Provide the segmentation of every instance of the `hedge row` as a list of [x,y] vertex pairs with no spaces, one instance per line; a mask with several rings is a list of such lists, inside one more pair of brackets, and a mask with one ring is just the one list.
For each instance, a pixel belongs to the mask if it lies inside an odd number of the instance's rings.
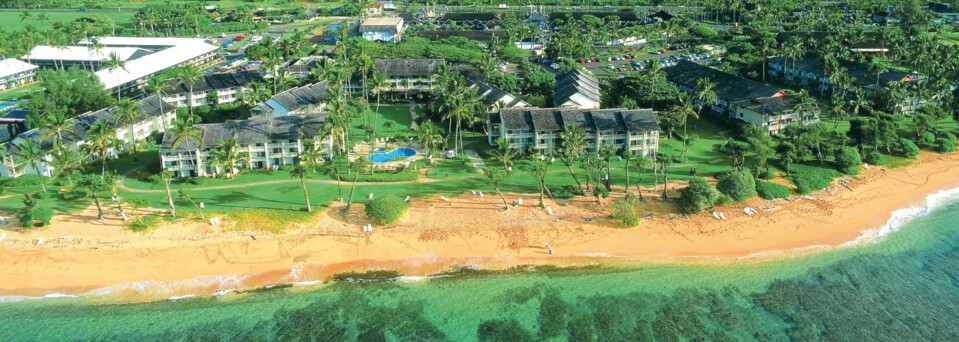
[[791,166],[794,173],[791,180],[796,184],[798,193],[805,194],[824,189],[830,185],[836,178],[844,176],[836,170],[813,166],[797,164]]
[[769,200],[777,199],[782,198],[788,198],[791,194],[791,190],[787,186],[775,183],[763,181],[756,181],[756,190],[759,196],[764,199]]

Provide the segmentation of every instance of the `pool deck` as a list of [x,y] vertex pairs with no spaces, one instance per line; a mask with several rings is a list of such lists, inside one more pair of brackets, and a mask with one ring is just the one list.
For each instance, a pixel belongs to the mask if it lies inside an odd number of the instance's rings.
[[[395,169],[401,167],[406,167],[411,163],[426,158],[426,152],[417,144],[409,144],[403,143],[399,144],[391,143],[377,143],[373,144],[372,149],[370,143],[364,141],[356,145],[353,150],[356,154],[357,158],[367,158],[370,154],[388,153],[396,149],[403,148],[413,149],[416,153],[416,154],[398,161],[392,161],[381,163],[372,163],[372,167],[379,169]],[[376,152],[377,149],[386,149],[382,152]],[[375,152],[370,153],[371,150]]]

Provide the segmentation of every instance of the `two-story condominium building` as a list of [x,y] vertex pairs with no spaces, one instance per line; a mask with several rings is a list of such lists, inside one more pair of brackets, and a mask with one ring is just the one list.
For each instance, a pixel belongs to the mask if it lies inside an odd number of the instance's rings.
[[251,109],[252,113],[257,116],[283,116],[295,114],[312,113],[321,112],[330,97],[328,82],[324,80],[320,82],[306,85],[288,90],[277,94],[266,101],[257,105]]
[[819,121],[819,110],[800,114],[793,111],[795,97],[786,95],[781,89],[734,75],[689,61],[680,61],[677,65],[664,69],[667,81],[673,83],[682,91],[695,94],[698,79],[708,79],[716,86],[713,90],[718,98],[717,104],[711,106],[712,111],[736,120],[755,124],[763,129],[769,134],[775,134],[781,129],[791,124],[806,125]]
[[[374,68],[386,77],[383,91],[387,98],[408,98],[429,92],[433,89],[434,83],[432,76],[446,60],[443,59],[375,59]],[[363,91],[362,77],[354,76],[349,91],[354,94],[359,94]]]
[[524,151],[531,146],[541,155],[552,155],[561,147],[560,135],[567,126],[574,125],[587,132],[587,151],[596,151],[604,144],[609,144],[619,149],[627,145],[634,154],[648,156],[654,155],[658,148],[660,126],[657,112],[650,109],[631,110],[627,109],[582,109],[560,108],[510,108],[490,115],[489,126],[489,143],[493,144],[500,137],[504,138],[510,146]]
[[601,104],[599,83],[595,78],[578,69],[573,70],[556,77],[556,81],[552,89],[553,93],[552,99],[554,107],[574,108],[585,109],[599,109]]
[[[781,81],[784,85],[800,87],[825,94],[834,86],[826,73],[827,68],[824,60],[811,53],[795,60],[776,57],[768,59],[767,74],[774,79]],[[873,72],[867,64],[844,60],[839,60],[839,66],[845,70],[852,80],[851,86],[860,90],[867,94],[872,94],[888,84],[899,82],[911,82],[915,80],[914,75],[899,71],[887,71],[880,73]],[[904,112],[912,113],[916,108],[916,104],[924,104],[926,100],[906,99],[901,106]]]
[[38,66],[12,58],[8,58],[0,61],[0,91],[4,91],[32,84],[36,81],[35,73]]
[[332,138],[325,137],[322,130],[326,120],[326,114],[297,114],[285,116],[252,118],[248,120],[234,121],[223,123],[195,125],[201,130],[202,141],[198,142],[188,138],[182,141],[174,151],[172,147],[174,137],[165,134],[160,150],[162,168],[173,173],[175,177],[202,176],[214,176],[218,174],[231,173],[236,170],[226,170],[214,162],[211,152],[218,146],[219,142],[234,139],[242,157],[236,169],[275,169],[282,165],[299,164],[299,158],[305,147],[305,143],[310,140],[328,152],[331,148]]
[[385,42],[400,42],[404,27],[404,20],[399,17],[380,17],[378,18],[371,18],[361,23],[358,29],[363,38],[370,41]]
[[[106,122],[116,133],[116,137],[122,144],[118,147],[122,150],[128,148],[131,136],[130,125],[117,121],[114,115],[117,108],[109,107],[100,110],[84,113],[70,119],[69,134],[63,134],[60,146],[76,149],[83,145],[88,130],[94,123],[99,121]],[[143,115],[133,125],[133,137],[137,140],[145,139],[155,132],[163,132],[169,127],[176,116],[176,107],[162,100],[156,96],[151,96],[139,102],[139,108],[143,111]],[[6,144],[9,154],[15,154],[24,140],[30,140],[40,143],[43,149],[52,153],[55,149],[53,136],[42,140],[47,131],[43,129],[32,129],[21,134]],[[15,177],[26,174],[37,174],[39,169],[39,173],[45,176],[50,176],[54,169],[46,163],[52,158],[48,155],[45,161],[38,165],[17,163],[16,170],[12,170],[7,162],[0,169],[0,176]],[[116,151],[109,151],[108,157],[116,157]]]
[[164,100],[179,107],[210,105],[208,95],[215,92],[217,99],[217,103],[229,103],[239,100],[250,82],[260,82],[264,79],[258,70],[242,71],[210,74],[193,84],[193,92],[191,97],[189,83],[178,79],[168,81],[173,88],[167,92]]
[[530,105],[519,97],[502,90],[496,86],[482,82],[476,81],[471,79],[467,79],[468,85],[472,88],[477,88],[477,94],[484,104],[488,112],[498,112],[500,109],[530,107]]

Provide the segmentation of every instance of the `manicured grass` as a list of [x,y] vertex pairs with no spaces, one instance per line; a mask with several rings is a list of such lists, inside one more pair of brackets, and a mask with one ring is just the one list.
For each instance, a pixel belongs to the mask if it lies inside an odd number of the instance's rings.
[[[376,138],[393,137],[409,131],[412,121],[409,111],[409,105],[381,104],[379,110],[376,120]],[[361,140],[366,140],[366,133],[361,127],[365,120],[374,119],[373,115],[376,107],[375,103],[370,105],[370,110],[365,117],[357,117],[352,121],[350,134]],[[394,126],[388,130],[384,127],[386,122],[393,122]]]
[[[0,20],[3,24],[3,28],[7,31],[14,31],[19,30],[30,24],[35,28],[49,28],[51,22],[56,22],[67,23],[83,17],[90,17],[96,15],[102,15],[112,20],[119,28],[132,28],[131,20],[134,16],[134,12],[45,12],[49,18],[50,23],[44,22],[39,21],[37,17],[40,12],[33,11],[30,18],[24,21],[20,21],[21,12],[0,12]],[[83,6],[79,4],[78,8]]]
[[40,85],[35,83],[27,86],[0,92],[0,102],[14,100],[18,100],[22,99],[29,94],[35,91],[40,89]]

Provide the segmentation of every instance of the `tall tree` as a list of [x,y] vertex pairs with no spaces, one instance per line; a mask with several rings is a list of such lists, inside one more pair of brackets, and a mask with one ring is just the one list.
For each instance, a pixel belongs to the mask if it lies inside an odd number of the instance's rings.
[[89,193],[98,211],[98,221],[104,221],[104,213],[98,197],[96,193],[107,189],[107,185],[104,179],[96,177],[92,175],[86,175],[77,180],[75,187],[83,190]]
[[125,65],[125,61],[114,52],[110,52],[109,56],[104,62],[108,67],[110,71],[116,74],[117,83],[116,88],[117,96],[117,100],[119,103],[121,97],[120,70],[128,71],[127,70]]
[[[189,120],[177,119],[172,122],[172,126],[168,130],[166,134],[168,134],[173,137],[171,144],[171,150],[175,152],[181,144],[189,140],[194,145],[188,146],[190,158],[195,160],[194,156],[194,152],[199,150],[203,143],[203,131],[198,127],[193,126]],[[198,163],[196,167],[200,167]]]
[[193,116],[194,98],[194,86],[196,82],[203,78],[203,72],[192,65],[188,65],[180,69],[180,70],[177,74],[179,84],[187,83],[189,88],[188,101],[188,106],[191,117]]
[[75,149],[60,145],[56,148],[57,153],[52,154],[52,159],[50,164],[54,169],[53,178],[66,177],[70,186],[74,185],[72,176],[78,172],[78,170],[82,164],[83,158],[76,149]]
[[22,160],[27,164],[33,165],[36,172],[41,178],[40,182],[41,188],[44,193],[46,192],[45,183],[42,177],[43,175],[40,168],[40,164],[45,162],[48,154],[47,151],[42,148],[40,143],[37,143],[29,139],[24,139],[17,146],[19,150],[15,154],[18,158]]
[[484,168],[483,171],[486,177],[486,182],[488,186],[492,187],[495,191],[501,198],[504,204],[505,210],[509,210],[509,205],[505,198],[500,189],[501,185],[509,180],[511,173],[507,171],[496,168]]
[[499,137],[495,142],[497,148],[491,151],[493,155],[493,159],[502,163],[504,167],[504,171],[509,171],[511,166],[513,163],[513,159],[517,154],[518,152],[516,148],[511,147],[506,139]]
[[312,212],[312,208],[310,202],[308,191],[305,182],[304,178],[310,174],[309,170],[301,164],[297,164],[292,167],[289,172],[291,177],[298,178],[300,181],[304,196],[307,210],[307,212]]
[[365,158],[356,158],[349,166],[353,172],[353,178],[351,187],[350,194],[345,210],[348,211],[352,203],[353,198],[355,190],[356,183],[361,172],[365,170],[365,168],[370,166],[370,162]]
[[573,124],[564,127],[564,131],[560,133],[561,160],[566,166],[572,177],[580,189],[581,195],[586,193],[572,168],[573,163],[578,160],[583,150],[587,147],[586,134],[583,130]]
[[113,115],[118,125],[128,125],[129,143],[133,156],[133,161],[138,161],[137,148],[137,139],[134,125],[146,116],[145,111],[135,102],[128,99],[123,99],[119,101],[117,109],[113,114]]
[[95,121],[87,131],[83,147],[92,154],[96,155],[101,162],[101,178],[105,177],[106,169],[107,171],[106,161],[108,152],[119,145],[116,136],[116,131],[112,129],[106,121]]

